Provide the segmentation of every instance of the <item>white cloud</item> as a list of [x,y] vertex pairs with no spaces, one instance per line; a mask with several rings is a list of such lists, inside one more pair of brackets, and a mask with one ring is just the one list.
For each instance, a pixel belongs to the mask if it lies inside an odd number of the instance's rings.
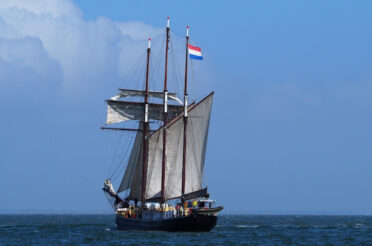
[[[33,71],[41,76],[46,76],[51,79],[47,73],[53,65],[59,64],[63,74],[62,78],[64,87],[68,88],[81,87],[85,84],[96,82],[106,83],[110,81],[118,81],[125,73],[127,64],[125,62],[144,52],[146,48],[145,40],[151,35],[159,35],[160,30],[140,22],[118,23],[106,18],[101,17],[94,21],[87,21],[82,18],[82,14],[78,7],[70,0],[2,0],[0,4],[0,43],[0,58],[5,62],[10,63],[14,66],[21,66]],[[5,73],[11,77],[16,75],[11,73]],[[62,79],[56,77],[56,81]],[[57,72],[56,76],[61,76]]]
[[[130,22],[122,23],[117,23],[117,27],[121,32],[122,35],[131,37],[133,39],[140,40],[147,39],[153,36],[157,36],[162,33],[161,32],[162,30],[158,28],[156,29],[153,27],[144,23],[135,21]],[[141,32],[138,31],[141,30]]]
[[81,12],[72,1],[68,0],[31,0],[33,1],[27,0],[2,0],[0,3],[0,9],[4,9],[13,8],[21,9],[34,14],[39,15],[50,15],[55,18],[64,17],[72,17],[79,18],[83,15]]
[[45,52],[39,39],[28,37],[24,38],[16,39],[6,39],[0,38],[0,52],[1,56],[0,59],[3,64],[3,69],[1,69],[3,78],[10,77],[13,75],[18,76],[20,75],[19,72],[15,73],[15,71],[20,71],[30,69],[37,76],[40,78],[47,78],[51,79],[54,75],[56,77],[61,76],[59,64],[55,61],[49,58],[48,54]]

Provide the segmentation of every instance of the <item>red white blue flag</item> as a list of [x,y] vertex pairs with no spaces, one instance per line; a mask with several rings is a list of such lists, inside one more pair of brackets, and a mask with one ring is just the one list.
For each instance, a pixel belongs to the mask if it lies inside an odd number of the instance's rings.
[[188,50],[190,57],[190,59],[204,60],[203,59],[201,52],[201,49],[198,47],[190,45],[188,45]]

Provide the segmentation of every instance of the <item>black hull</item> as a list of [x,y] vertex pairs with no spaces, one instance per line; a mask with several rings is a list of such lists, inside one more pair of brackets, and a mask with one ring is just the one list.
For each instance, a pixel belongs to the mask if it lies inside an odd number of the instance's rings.
[[171,218],[167,219],[159,220],[148,220],[125,218],[120,215],[116,215],[116,221],[118,230],[143,230],[166,231],[210,231],[216,224],[217,220],[217,216],[211,215],[198,214],[188,216]]

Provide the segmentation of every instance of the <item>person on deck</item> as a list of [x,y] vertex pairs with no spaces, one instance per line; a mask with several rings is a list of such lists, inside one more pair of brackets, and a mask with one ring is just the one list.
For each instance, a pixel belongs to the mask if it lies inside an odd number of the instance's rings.
[[129,218],[132,218],[132,206],[130,204],[129,209]]
[[192,204],[195,209],[198,205],[197,201],[196,200],[195,198]]
[[192,208],[192,204],[190,200],[187,205],[187,208]]
[[205,206],[205,202],[203,201],[199,201],[198,205],[200,208],[204,208]]
[[133,200],[135,201],[135,207],[138,207],[138,199]]
[[129,206],[129,204],[127,200],[125,200],[121,202],[121,207],[124,208],[128,208]]

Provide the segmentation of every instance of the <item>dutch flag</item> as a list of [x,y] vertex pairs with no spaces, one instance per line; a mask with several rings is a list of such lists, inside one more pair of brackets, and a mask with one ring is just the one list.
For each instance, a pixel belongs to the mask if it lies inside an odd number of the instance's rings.
[[190,45],[188,45],[188,50],[190,57],[190,59],[204,60],[203,59],[201,52],[201,49],[198,47]]

